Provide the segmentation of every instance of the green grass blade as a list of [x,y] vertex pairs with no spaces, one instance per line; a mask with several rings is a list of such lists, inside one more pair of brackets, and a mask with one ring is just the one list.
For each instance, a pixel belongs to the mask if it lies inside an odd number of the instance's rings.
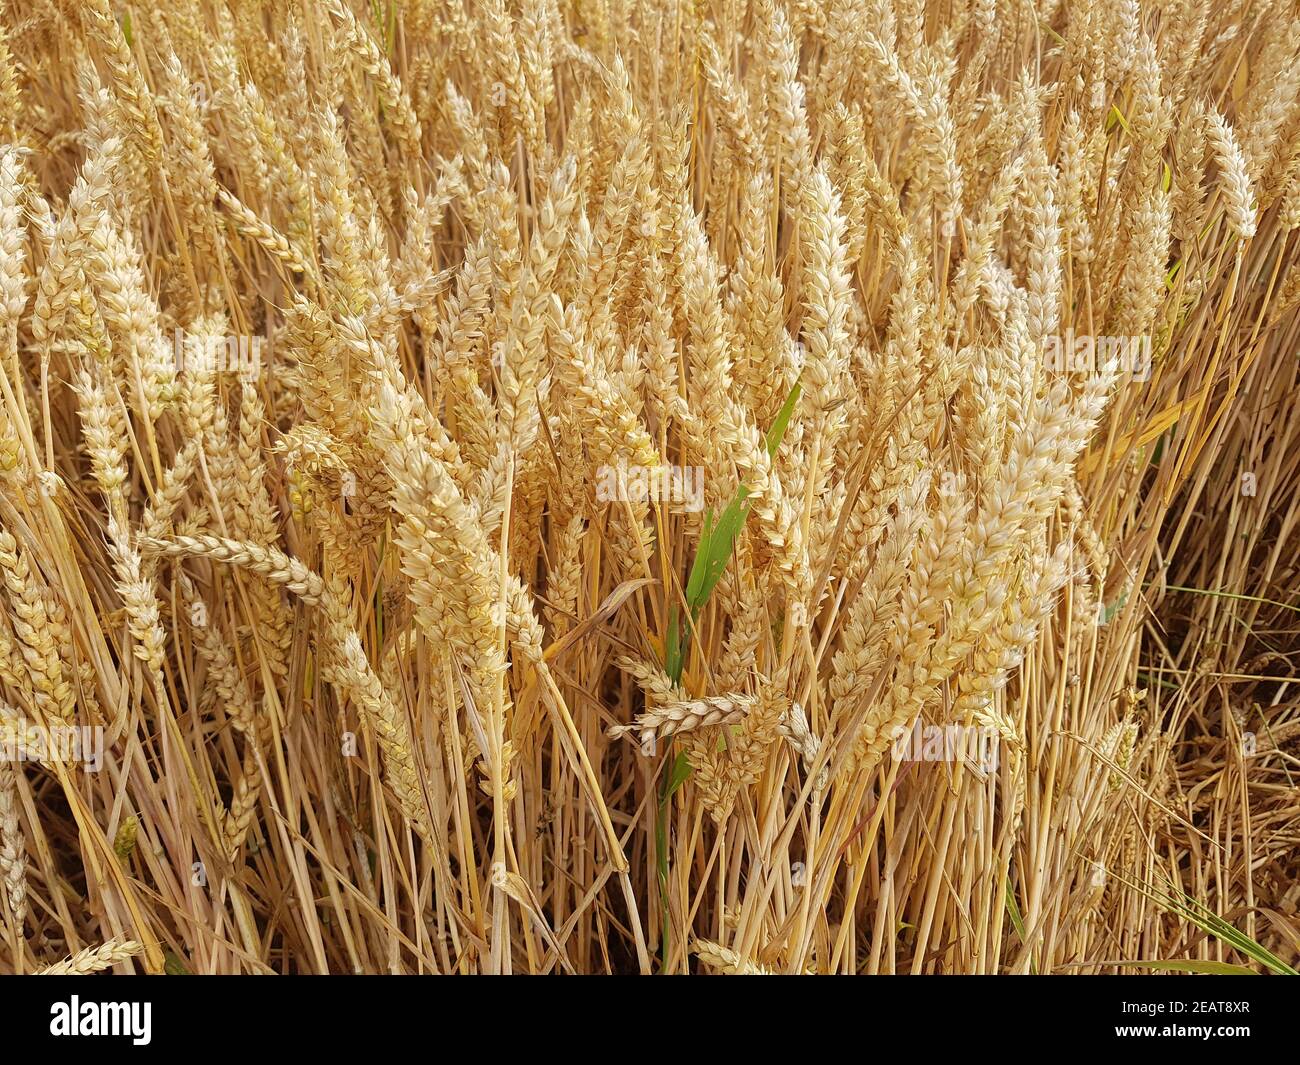
[[[702,534],[686,585],[685,596],[692,624],[698,619],[700,612],[723,575],[748,512],[748,489],[742,484],[737,487],[735,494],[714,525],[711,510],[705,514]],[[670,772],[662,780],[656,822],[656,861],[663,914],[661,944],[661,961],[667,957],[668,933],[666,888],[668,873],[668,811],[671,798],[690,775],[691,768],[684,751],[677,755]],[[689,626],[684,632],[677,606],[670,608],[665,644],[665,672],[675,684],[680,683],[690,643]],[[801,385],[796,381],[766,435],[765,444],[770,457],[774,456],[786,432],[801,392]]]
[[1128,967],[1196,973],[1206,975],[1235,975],[1258,976],[1256,972],[1244,966],[1221,962],[1193,960],[1137,960],[1135,961],[1116,961],[1109,963],[1119,967]]
[[766,444],[769,456],[774,458],[777,449],[783,438],[798,400],[801,393],[801,385],[796,381],[766,437]]
[[1129,882],[1131,886],[1140,891],[1167,911],[1188,921],[1215,938],[1278,975],[1300,975],[1296,970],[1253,939],[1186,893],[1179,891],[1164,891],[1143,883]]

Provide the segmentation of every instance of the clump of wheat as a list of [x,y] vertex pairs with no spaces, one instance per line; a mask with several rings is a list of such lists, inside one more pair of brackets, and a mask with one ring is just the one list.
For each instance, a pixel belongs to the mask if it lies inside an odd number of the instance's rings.
[[[1022,971],[1115,958],[1098,906],[1131,935],[1186,943],[1130,889],[1054,888],[1111,861],[1136,885],[1150,872],[1129,842],[1165,821],[1168,748],[1131,698],[1166,510],[1214,459],[1213,433],[1236,417],[1241,377],[1278,365],[1300,295],[1294,263],[1300,184],[1297,24],[1268,43],[1244,32],[1265,4],[1090,2],[923,6],[895,1],[601,4],[556,0],[363,4],[178,2],[133,18],[111,0],[75,5],[6,4],[0,50],[0,675],[7,735],[101,728],[105,771],[86,775],[60,756],[0,768],[0,862],[5,898],[0,968],[40,970],[51,942],[109,942],[44,971],[92,971],[129,960],[160,972],[169,953],[195,971],[687,971],[694,958],[721,972]],[[895,743],[919,725],[988,731],[999,759],[908,760]],[[59,886],[84,865],[87,905],[70,912]],[[1030,944],[1008,926],[1008,893],[1041,938]]]

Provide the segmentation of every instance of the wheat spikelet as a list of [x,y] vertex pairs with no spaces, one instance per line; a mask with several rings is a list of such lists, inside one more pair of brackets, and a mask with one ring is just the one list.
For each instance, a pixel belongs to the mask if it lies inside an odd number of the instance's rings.
[[61,962],[47,966],[36,974],[44,976],[85,975],[102,971],[122,963],[139,954],[143,948],[140,943],[126,938],[116,938],[100,946],[85,948]]

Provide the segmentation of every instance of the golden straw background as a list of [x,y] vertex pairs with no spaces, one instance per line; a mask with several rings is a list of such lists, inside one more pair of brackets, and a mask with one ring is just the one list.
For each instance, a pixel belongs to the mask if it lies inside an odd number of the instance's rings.
[[176,0],[6,0],[0,20],[0,723],[0,971],[200,973],[1091,973],[1154,970],[1290,972],[1300,956],[1300,640],[1300,236],[1300,11],[1281,0]]

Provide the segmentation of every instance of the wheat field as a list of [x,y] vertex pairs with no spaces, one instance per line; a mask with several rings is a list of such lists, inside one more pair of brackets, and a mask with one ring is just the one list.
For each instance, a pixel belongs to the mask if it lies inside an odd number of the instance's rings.
[[170,0],[5,0],[0,27],[0,973],[1111,973],[1147,967],[1290,974],[1300,953],[1300,8],[1277,0]]

